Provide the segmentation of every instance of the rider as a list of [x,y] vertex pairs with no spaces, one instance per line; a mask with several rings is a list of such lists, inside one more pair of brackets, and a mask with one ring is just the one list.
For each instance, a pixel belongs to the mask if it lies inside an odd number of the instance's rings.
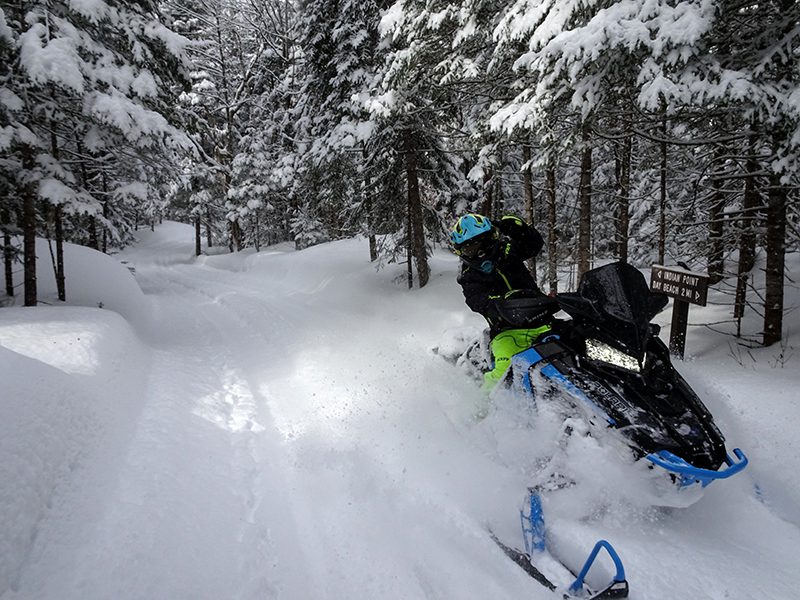
[[541,335],[551,329],[548,319],[529,327],[521,328],[507,320],[503,310],[504,300],[523,297],[543,297],[524,261],[537,255],[545,243],[537,230],[517,217],[506,215],[492,221],[480,214],[466,214],[457,221],[450,235],[455,252],[460,258],[462,263],[458,281],[462,288],[467,305],[474,311],[485,317],[490,327],[491,349],[494,360],[493,369],[484,375],[483,390],[490,391],[503,379],[513,355],[528,348]]

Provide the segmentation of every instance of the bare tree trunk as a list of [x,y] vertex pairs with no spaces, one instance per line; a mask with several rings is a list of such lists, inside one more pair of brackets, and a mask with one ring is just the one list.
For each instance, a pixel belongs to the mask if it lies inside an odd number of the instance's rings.
[[[535,227],[535,210],[532,177],[530,165],[531,155],[531,151],[530,147],[527,143],[523,143],[522,147],[523,157],[523,188],[525,203],[525,211],[527,220],[529,224]],[[537,278],[537,272],[536,257],[527,260],[528,269],[536,283]]]
[[770,179],[770,187],[767,206],[766,247],[767,260],[766,267],[766,283],[763,342],[766,347],[781,340],[782,332],[784,297],[784,273],[786,244],[785,243],[788,189],[780,183],[780,174],[771,174]]
[[100,251],[100,247],[96,218],[93,216],[89,216],[89,247],[94,249]]
[[[369,262],[375,262],[378,258],[378,238],[374,233],[370,233],[368,237],[369,241]],[[372,198],[371,196],[367,205],[367,211],[372,215]],[[370,218],[370,223],[373,223],[374,216],[372,216]]]
[[630,185],[632,146],[632,136],[628,135],[624,140],[621,150],[619,178],[619,195],[617,209],[616,229],[617,245],[617,255],[619,260],[623,262],[628,262],[629,227]]
[[406,253],[407,275],[407,282],[409,290],[413,288],[413,247],[412,240],[413,236],[412,217],[412,213],[410,196],[409,194],[407,199],[406,222]]
[[230,221],[230,235],[231,239],[230,246],[230,250],[233,251],[235,247],[236,251],[242,251],[242,233],[240,225],[238,220],[234,221]]
[[661,126],[662,140],[660,144],[661,155],[660,174],[659,222],[658,235],[658,257],[657,262],[663,265],[665,260],[666,244],[666,221],[667,199],[667,171],[668,149],[666,140],[667,130],[667,119],[663,116]]
[[737,336],[741,334],[740,327],[741,319],[744,315],[747,291],[748,275],[754,266],[755,260],[757,217],[757,211],[760,201],[757,187],[756,174],[760,166],[756,158],[756,137],[754,133],[749,139],[748,150],[748,156],[746,164],[747,176],[745,180],[743,196],[742,216],[740,220],[739,257],[737,271],[737,283],[733,316],[737,319]]
[[[37,291],[36,250],[36,231],[37,227],[36,200],[36,195],[31,184],[26,182],[22,190],[22,200],[23,206],[22,217],[24,264],[24,306],[36,306],[38,302]],[[23,168],[28,172],[34,168],[33,151],[31,147],[24,147],[22,156]]]
[[[102,170],[103,200],[103,215],[105,218],[105,222],[108,222],[109,213],[108,196],[108,191],[107,176],[105,170]],[[108,233],[107,228],[104,223],[102,234],[102,252],[107,254],[108,248]]]
[[592,183],[592,147],[590,142],[588,126],[584,127],[579,194],[579,210],[578,255],[578,279],[590,269],[591,251],[591,205]]
[[555,166],[548,166],[546,173],[547,191],[548,229],[547,243],[548,261],[548,269],[549,291],[554,294],[558,292],[557,263],[558,256],[557,241],[557,233],[556,226],[557,222],[556,201],[556,170]]
[[206,223],[206,227],[207,247],[210,248],[212,247],[212,229],[211,222],[212,224],[210,207],[207,204],[206,209],[206,213],[205,217]]
[[[766,281],[763,344],[768,346],[780,341],[782,337],[784,299],[784,275],[786,244],[787,212],[789,189],[781,183],[781,173],[772,172],[769,178],[770,185],[767,204],[766,233]],[[784,146],[792,131],[788,123],[784,122],[777,126],[772,135],[773,154],[777,154],[779,149]],[[796,64],[796,57],[782,55],[779,59],[779,76],[790,81]],[[788,15],[795,9],[795,0],[780,0],[781,14]],[[792,28],[797,27],[793,19],[786,19],[779,40],[788,35]]]
[[4,245],[3,254],[5,277],[5,285],[6,295],[10,297],[15,295],[13,280],[13,267],[14,259],[12,247],[12,238],[9,229],[11,222],[11,212],[7,206],[2,206],[2,222],[5,226],[3,232],[3,243]]
[[491,219],[494,216],[492,210],[494,202],[494,185],[492,169],[488,167],[484,174],[483,181],[483,187],[484,197],[481,209],[481,214]]
[[[66,301],[65,274],[64,265],[64,242],[63,219],[63,209],[61,205],[53,205],[53,217],[55,233],[56,249],[54,264],[58,298],[61,301]],[[59,148],[56,133],[56,123],[51,120],[51,150],[54,160],[59,161]]]
[[373,213],[373,205],[372,182],[366,165],[367,161],[366,148],[362,145],[362,158],[364,166],[364,176],[363,180],[364,190],[364,199],[367,218],[366,226],[368,235],[369,247],[370,261],[374,262],[378,260],[377,243],[377,239],[374,230],[375,217]]
[[56,279],[58,298],[61,301],[66,301],[65,271],[64,264],[64,239],[63,216],[63,209],[61,205],[56,205],[53,212],[56,247],[55,275]]
[[496,218],[500,218],[504,214],[505,206],[503,182],[502,176],[500,176],[502,172],[502,166],[504,163],[504,158],[502,150],[498,150],[498,176],[493,176],[493,182],[494,194],[491,212]]
[[[725,202],[725,195],[723,189],[722,177],[718,171],[711,175],[712,194],[710,199],[709,212],[708,268],[709,283],[713,285],[722,281],[724,274],[724,249],[723,236],[724,232],[723,213]],[[718,145],[714,152],[716,169],[722,169],[721,158],[724,151],[723,146]]]
[[201,245],[201,219],[200,215],[195,215],[195,255],[200,256],[202,252]]
[[405,151],[409,209],[413,238],[413,249],[420,288],[425,286],[429,279],[430,271],[427,259],[420,192],[419,186],[416,149],[413,133],[410,129],[405,131]]

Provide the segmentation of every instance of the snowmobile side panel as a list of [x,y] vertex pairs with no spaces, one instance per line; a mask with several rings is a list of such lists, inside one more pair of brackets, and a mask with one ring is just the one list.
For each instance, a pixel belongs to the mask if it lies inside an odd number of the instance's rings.
[[520,383],[524,391],[532,397],[536,397],[531,378],[531,370],[544,363],[539,369],[543,376],[568,393],[585,404],[595,413],[610,425],[615,426],[616,422],[600,405],[595,402],[577,385],[551,362],[552,357],[542,357],[537,346],[516,354],[512,359],[511,371],[521,374]]

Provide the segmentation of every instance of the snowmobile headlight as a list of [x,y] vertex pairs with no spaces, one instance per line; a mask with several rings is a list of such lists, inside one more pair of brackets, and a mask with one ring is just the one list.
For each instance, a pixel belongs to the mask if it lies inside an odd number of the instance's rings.
[[592,339],[586,339],[586,355],[591,359],[607,363],[620,368],[640,373],[641,369],[638,359],[598,340]]

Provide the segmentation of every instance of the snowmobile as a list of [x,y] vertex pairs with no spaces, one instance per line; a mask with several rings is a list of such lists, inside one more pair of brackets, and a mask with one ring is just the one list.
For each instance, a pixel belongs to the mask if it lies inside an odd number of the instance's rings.
[[553,332],[542,337],[530,348],[513,356],[506,382],[514,391],[527,396],[534,403],[554,400],[566,404],[565,410],[572,416],[580,414],[597,434],[611,432],[630,449],[636,459],[644,458],[655,467],[663,469],[678,487],[706,486],[716,480],[730,477],[745,468],[748,461],[740,449],[733,449],[734,458],[726,452],[725,439],[702,401],[673,366],[668,349],[658,336],[660,327],[650,322],[668,303],[667,296],[651,292],[642,273],[626,263],[616,262],[588,271],[582,278],[577,292],[506,300],[498,307],[504,319],[518,327],[531,327],[561,310],[572,318],[565,321],[554,320]]
[[[607,439],[629,450],[635,461],[646,460],[651,470],[661,470],[672,488],[704,488],[715,480],[730,477],[745,468],[749,460],[739,448],[733,449],[733,457],[727,453],[724,438],[705,405],[672,365],[668,348],[658,337],[659,327],[650,321],[668,304],[668,297],[651,292],[642,274],[632,266],[618,261],[586,272],[581,279],[577,292],[506,299],[498,306],[503,319],[519,328],[532,328],[551,321],[553,330],[513,357],[504,384],[516,397],[526,397],[532,405],[555,402],[567,420],[580,419],[589,435]],[[604,540],[598,542],[573,584],[553,583],[549,563],[559,563],[546,549],[540,494],[563,485],[552,479],[561,475],[552,472],[550,480],[532,487],[520,513],[525,550],[518,550],[493,537],[503,551],[539,582],[566,595],[599,598],[627,598],[628,588],[621,560],[611,545]],[[597,593],[587,589],[583,580],[599,551],[606,549],[617,570],[612,582]],[[561,310],[570,317],[564,320],[554,318]]]

